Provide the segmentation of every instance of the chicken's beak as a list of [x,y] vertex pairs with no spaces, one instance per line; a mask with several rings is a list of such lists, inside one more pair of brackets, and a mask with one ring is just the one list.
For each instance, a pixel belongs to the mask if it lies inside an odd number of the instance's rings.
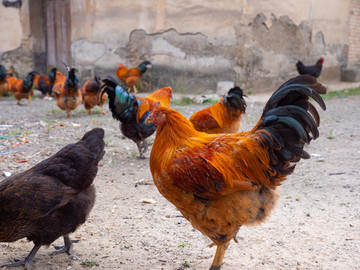
[[152,115],[151,113],[146,119],[145,122],[146,125],[153,122]]

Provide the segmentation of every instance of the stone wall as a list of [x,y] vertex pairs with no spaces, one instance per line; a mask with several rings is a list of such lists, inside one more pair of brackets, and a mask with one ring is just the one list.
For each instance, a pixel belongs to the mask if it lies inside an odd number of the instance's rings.
[[[115,76],[115,71],[119,63],[132,67],[147,59],[153,63],[153,68],[145,74],[143,88],[151,90],[160,87],[170,85],[182,92],[201,92],[208,89],[214,91],[219,80],[230,80],[252,92],[262,92],[272,90],[286,79],[297,75],[295,64],[298,59],[309,65],[314,64],[319,57],[325,57],[324,69],[320,78],[322,81],[339,80],[341,67],[346,66],[352,57],[357,61],[360,57],[353,48],[349,34],[349,17],[355,0],[319,0],[315,2],[311,0],[297,1],[246,0],[208,1],[145,0],[140,2],[127,0],[83,0],[71,2],[71,54],[73,61],[73,66],[77,68],[82,82],[94,74]],[[43,32],[40,28],[38,16],[31,16],[39,11],[43,0],[32,0],[36,8],[29,7],[26,0],[20,10],[0,7],[0,18],[8,18],[1,27],[6,35],[0,48],[0,62],[6,66],[13,64],[22,77],[32,68],[41,66],[46,59]],[[5,13],[13,14],[11,18]],[[12,26],[13,31],[7,31]],[[60,62],[58,68],[63,68]]]

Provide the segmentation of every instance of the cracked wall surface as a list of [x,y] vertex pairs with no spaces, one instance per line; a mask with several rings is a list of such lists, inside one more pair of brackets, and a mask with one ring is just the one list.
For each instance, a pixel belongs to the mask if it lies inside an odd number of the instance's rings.
[[[325,56],[325,65],[320,79],[326,81],[339,79],[340,67],[347,65],[348,45],[348,21],[350,0],[338,0],[332,1],[318,0],[315,4],[312,0],[277,2],[266,0],[256,0],[206,1],[194,0],[181,2],[173,0],[141,1],[141,3],[125,0],[84,0],[71,2],[71,55],[74,66],[78,69],[82,82],[95,74],[116,76],[115,71],[119,63],[133,67],[148,58],[153,64],[152,69],[145,73],[143,87],[153,89],[169,85],[183,91],[189,92],[214,91],[218,81],[233,81],[248,90],[254,92],[262,92],[272,90],[286,79],[297,75],[295,64],[299,59],[308,65],[314,64],[319,57]],[[11,18],[18,31],[14,31],[14,37],[5,43],[4,50],[0,46],[0,61],[6,65],[13,63],[22,75],[34,66],[37,59],[37,66],[43,62],[44,48],[39,32],[34,36],[34,29],[29,29],[27,20],[31,20],[25,5],[19,10],[11,10],[15,15]],[[0,19],[5,9],[0,6]],[[58,68],[63,68],[60,62]],[[36,53],[32,52],[35,47]]]

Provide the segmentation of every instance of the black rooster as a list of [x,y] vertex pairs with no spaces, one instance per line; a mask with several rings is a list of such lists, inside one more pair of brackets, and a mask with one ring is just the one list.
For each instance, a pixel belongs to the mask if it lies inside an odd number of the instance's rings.
[[107,93],[109,100],[109,108],[112,113],[113,118],[120,121],[120,129],[123,135],[128,138],[134,141],[137,145],[140,154],[139,158],[145,158],[144,155],[148,147],[148,143],[145,139],[152,135],[156,131],[156,127],[153,123],[145,124],[145,121],[150,112],[147,112],[142,115],[140,119],[138,117],[139,113],[139,109],[141,102],[133,95],[124,90],[113,78],[110,76],[103,80],[103,84],[101,92],[99,92],[100,100],[101,100],[103,94]]
[[76,230],[78,226],[84,223],[95,202],[95,189],[92,184],[98,169],[98,163],[105,153],[104,148],[104,129],[96,128],[85,134],[81,140],[76,143],[68,145],[49,158],[43,161],[26,171],[10,177],[0,182],[0,242],[12,242],[25,237],[34,243],[34,247],[25,259],[1,266],[6,267],[22,265],[27,267],[41,246],[50,244],[60,237],[64,237],[64,247],[52,253],[72,253],[72,243],[68,235]]
[[322,70],[323,62],[324,64],[324,59],[322,56],[316,63],[315,65],[311,66],[306,66],[300,61],[299,60],[296,64],[297,70],[300,75],[305,75],[307,74],[317,78],[320,76]]

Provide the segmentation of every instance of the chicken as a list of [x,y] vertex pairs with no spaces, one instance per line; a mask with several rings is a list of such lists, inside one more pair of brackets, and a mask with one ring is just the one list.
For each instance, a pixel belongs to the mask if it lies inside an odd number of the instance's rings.
[[209,237],[217,247],[216,253],[210,270],[220,269],[227,248],[231,240],[235,238],[241,226],[246,225],[257,224],[265,220],[274,207],[278,196],[277,188],[295,168],[294,164],[302,158],[311,158],[303,149],[304,145],[319,136],[318,128],[320,120],[317,110],[308,100],[310,96],[325,110],[325,104],[318,93],[325,93],[326,89],[311,76],[305,75],[291,79],[280,87],[271,97],[264,108],[261,118],[253,129],[247,132],[235,133],[211,134],[196,131],[190,121],[178,112],[169,108],[160,107],[153,110],[145,122],[151,122],[157,126],[157,131],[150,157],[150,167],[154,182],[161,194],[168,200],[173,203],[186,219],[190,221],[193,227]]
[[6,73],[5,69],[3,65],[0,65],[0,100],[4,94],[8,92],[8,87],[6,77]]
[[57,70],[56,68],[52,68],[47,75],[43,76],[37,75],[35,75],[34,82],[34,87],[40,91],[41,91],[44,96],[48,97],[51,95],[55,80],[56,80]]
[[[112,77],[108,77],[102,81],[103,83],[102,89],[99,95],[100,99],[104,93],[107,93],[109,100],[109,108],[112,113],[113,118],[120,122],[120,130],[125,137],[134,141],[137,145],[140,154],[139,158],[145,158],[144,154],[147,150],[148,146],[146,139],[154,133],[156,129],[155,125],[151,123],[149,124],[145,124],[145,118],[149,115],[149,111],[143,112],[140,118],[140,107],[143,102],[139,100],[132,94],[122,89]],[[161,97],[163,104],[168,104],[171,102],[165,99],[171,100],[170,99],[172,91],[162,90],[165,95]],[[153,103],[151,99],[146,102],[147,106],[149,103],[153,108]]]
[[11,76],[12,77],[16,78],[17,80],[19,77],[18,73],[15,69],[14,66],[10,66],[9,70],[8,68],[7,74]]
[[144,62],[140,63],[138,67],[129,69],[124,66],[125,65],[119,64],[119,65],[116,71],[116,74],[120,80],[124,83],[129,87],[128,91],[130,92],[131,88],[133,88],[135,94],[138,92],[136,88],[136,84],[140,82],[142,75],[147,71],[147,67],[152,64],[151,63],[150,61],[142,61]]
[[104,114],[106,113],[103,107],[107,97],[107,95],[103,95],[101,100],[98,101],[97,98],[98,92],[99,92],[101,88],[100,81],[100,77],[95,75],[94,79],[91,79],[87,80],[81,89],[82,99],[82,101],[86,110],[88,111],[88,114],[91,114],[91,110],[93,107],[97,105],[101,107],[101,113]]
[[66,80],[66,76],[63,75],[60,71],[56,71],[56,75],[54,83],[54,86],[58,84],[63,84]]
[[141,97],[137,97],[137,98],[140,102],[138,117],[139,120],[145,113],[146,113],[150,111],[156,106],[160,105],[162,106],[169,107],[170,105],[170,100],[172,97],[172,92],[173,94],[171,87],[165,87],[155,91],[151,94],[148,96],[143,98]]
[[58,83],[53,86],[52,92],[56,100],[56,105],[67,113],[67,118],[71,118],[71,114],[70,111],[76,109],[78,105],[82,102],[82,98],[81,93],[79,87],[79,81],[78,76],[74,73],[78,70],[71,68],[66,65],[68,71],[68,75],[66,79],[63,83]]
[[234,87],[229,90],[219,101],[219,102],[213,105],[195,113],[189,119],[192,124],[197,131],[205,132],[210,134],[213,133],[234,133],[238,131],[240,127],[241,123],[241,116],[245,113],[246,107],[246,103],[243,97],[243,90],[239,87]]
[[64,238],[64,246],[51,254],[66,252],[72,254],[72,242],[68,236],[86,221],[88,215],[94,204],[95,198],[95,188],[93,182],[96,176],[99,162],[104,154],[104,129],[96,128],[85,134],[80,141],[66,146],[51,157],[39,163],[28,170],[5,179],[0,184],[0,242],[13,242],[26,237],[30,241],[34,242],[34,247],[25,259],[0,266],[5,267],[24,265],[28,266],[41,246],[50,244],[60,237]]
[[34,77],[37,73],[33,71],[32,71],[23,79],[16,79],[16,78],[9,75],[7,75],[7,82],[9,91],[12,92],[12,93],[17,100],[17,105],[20,105],[20,101],[24,98],[28,98],[29,102],[28,105],[31,106],[31,99],[34,93],[33,88],[33,83]]
[[306,66],[300,61],[299,60],[296,64],[297,70],[300,75],[304,75],[307,74],[317,78],[320,76],[322,70],[323,62],[324,64],[324,59],[322,56],[316,63],[315,65],[311,66]]

